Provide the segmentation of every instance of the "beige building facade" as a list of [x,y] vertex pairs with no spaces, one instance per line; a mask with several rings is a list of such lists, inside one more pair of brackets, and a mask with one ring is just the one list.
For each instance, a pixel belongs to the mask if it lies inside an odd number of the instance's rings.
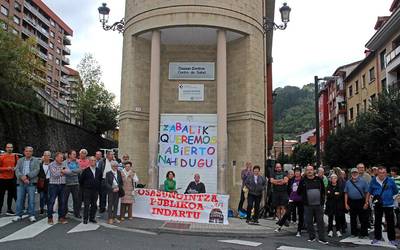
[[[158,0],[128,0],[126,5],[121,96],[119,147],[121,154],[129,154],[142,181],[150,188],[160,188],[159,182],[166,176],[159,176],[159,157],[160,118],[164,115],[186,115],[190,118],[205,115],[216,115],[217,133],[217,192],[230,195],[231,208],[239,201],[241,185],[240,172],[245,162],[250,161],[264,169],[265,159],[266,117],[265,90],[266,64],[263,18],[266,7],[264,1],[232,0],[207,0],[203,1],[187,0],[162,1]],[[197,72],[192,79],[182,76],[173,76],[174,65],[183,68],[188,65],[196,67],[207,63],[205,70],[212,77],[204,77],[203,72]],[[196,91],[202,90],[200,99],[196,101],[181,98],[179,89],[185,84],[196,87]],[[180,166],[176,166],[176,175],[180,173]]]

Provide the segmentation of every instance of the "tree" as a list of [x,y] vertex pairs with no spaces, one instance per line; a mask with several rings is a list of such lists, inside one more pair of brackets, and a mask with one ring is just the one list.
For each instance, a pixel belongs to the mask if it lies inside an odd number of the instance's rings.
[[[40,86],[44,81],[39,77],[40,71],[43,67],[35,54],[36,48],[36,41],[32,38],[25,40],[27,41],[22,40],[19,36],[15,35],[10,31],[6,31],[1,28],[0,29],[0,99],[4,101],[12,102],[20,104],[35,110],[42,111],[43,109],[32,86]],[[4,25],[8,26],[7,22],[0,21],[0,25]]]
[[355,123],[339,129],[333,134],[329,136],[325,148],[325,154],[324,159],[327,164],[333,167],[338,166],[349,168],[354,167],[357,163],[362,162],[368,165],[373,165],[382,164],[386,166],[391,166],[400,163],[400,91],[397,89],[391,89],[391,91],[382,93],[376,101],[373,101],[368,112],[359,115]]
[[114,102],[116,97],[112,93],[106,90],[103,83],[101,81],[101,68],[98,63],[91,54],[86,54],[79,64],[78,66],[78,70],[82,79],[83,87],[82,91],[78,92],[75,102],[76,102],[76,114],[81,120],[83,126],[88,129],[100,134],[104,133],[106,131],[115,129],[117,125],[117,118],[119,110],[117,105]]
[[278,157],[277,162],[281,163],[282,165],[287,164],[291,162],[291,160],[289,156],[290,155],[285,154],[281,152],[282,153],[279,153]]
[[293,152],[292,159],[294,164],[298,164],[300,167],[304,167],[308,165],[309,164],[314,164],[316,161],[315,153],[315,149],[313,145],[305,143],[306,144],[298,144],[294,147]]

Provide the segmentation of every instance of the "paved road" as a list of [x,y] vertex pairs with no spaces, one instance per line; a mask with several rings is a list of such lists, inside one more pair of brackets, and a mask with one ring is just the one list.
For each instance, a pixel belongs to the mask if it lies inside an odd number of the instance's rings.
[[47,225],[46,217],[38,217],[37,223],[30,223],[27,218],[20,222],[15,223],[11,221],[12,217],[3,217],[0,217],[0,249],[24,249],[39,249],[37,250],[55,249],[59,250],[66,249],[102,249],[106,250],[115,249],[200,249],[208,250],[217,249],[276,249],[283,250],[324,249],[337,249],[349,248],[357,250],[372,249],[388,249],[386,248],[354,245],[346,243],[340,243],[336,240],[331,242],[328,246],[324,246],[318,243],[308,243],[305,237],[299,238],[287,233],[278,234],[264,238],[245,239],[224,237],[212,237],[190,236],[167,234],[156,234],[151,232],[136,230],[112,228],[105,224],[96,225],[92,224],[83,225],[79,221],[71,220],[65,225],[58,224],[51,226]]

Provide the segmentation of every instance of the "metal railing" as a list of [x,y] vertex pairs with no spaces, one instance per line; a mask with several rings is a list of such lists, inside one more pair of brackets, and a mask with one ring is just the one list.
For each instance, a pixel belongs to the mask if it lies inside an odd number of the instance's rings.
[[71,53],[71,51],[68,47],[64,46],[63,47],[63,51],[67,52],[64,54],[70,55]]
[[31,4],[26,1],[24,1],[24,8],[27,8],[30,12],[36,16],[47,25],[50,26],[50,21],[39,12],[38,9],[37,9],[31,5]]
[[68,66],[70,63],[70,59],[64,56],[62,58],[63,62],[65,62]]

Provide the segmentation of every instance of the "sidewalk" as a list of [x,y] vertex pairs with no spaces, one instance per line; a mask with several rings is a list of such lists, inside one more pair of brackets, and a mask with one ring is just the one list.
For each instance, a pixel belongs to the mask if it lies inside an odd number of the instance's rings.
[[[208,224],[188,222],[164,221],[138,218],[134,218],[131,220],[125,220],[119,224],[115,223],[114,226],[125,228],[143,230],[159,233],[170,233],[186,235],[216,236],[243,237],[251,238],[260,237],[265,237],[271,234],[275,234],[276,222],[275,220],[267,219],[259,219],[260,225],[250,225],[245,222],[245,219],[229,218],[229,225],[215,224]],[[296,231],[296,225],[292,225],[286,229],[286,227],[282,228],[282,232],[279,234],[284,234],[289,233],[294,234]],[[106,219],[99,218],[102,222],[106,222]]]

